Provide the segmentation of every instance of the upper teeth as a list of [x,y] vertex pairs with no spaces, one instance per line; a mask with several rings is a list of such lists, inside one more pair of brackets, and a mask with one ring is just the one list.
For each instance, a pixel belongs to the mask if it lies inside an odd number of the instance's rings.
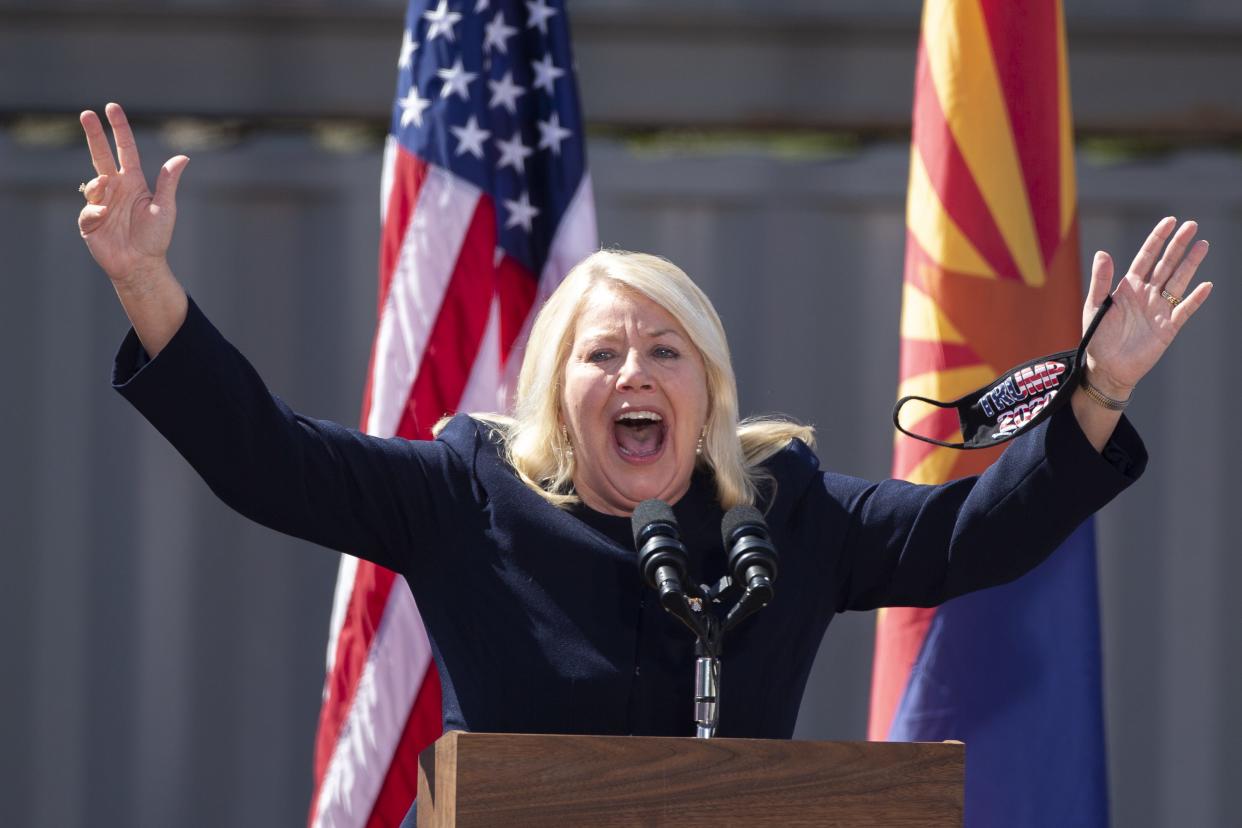
[[662,416],[655,412],[647,411],[634,411],[632,412],[623,412],[617,417],[617,421],[641,421],[662,422]]

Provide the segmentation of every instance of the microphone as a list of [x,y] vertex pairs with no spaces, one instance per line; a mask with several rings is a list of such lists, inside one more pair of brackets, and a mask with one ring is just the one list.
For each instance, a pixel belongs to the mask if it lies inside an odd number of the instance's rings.
[[727,630],[746,616],[767,605],[774,596],[773,583],[778,575],[777,553],[761,513],[752,506],[737,506],[727,512],[722,521],[722,542],[727,555],[728,566],[735,584],[741,585],[746,589],[743,597],[727,616],[724,626]]
[[638,565],[643,580],[659,593],[661,605],[668,611],[681,617],[686,598],[682,584],[688,569],[688,553],[680,538],[678,525],[671,507],[659,499],[649,499],[639,504],[632,516],[632,527],[635,547],[638,553]]

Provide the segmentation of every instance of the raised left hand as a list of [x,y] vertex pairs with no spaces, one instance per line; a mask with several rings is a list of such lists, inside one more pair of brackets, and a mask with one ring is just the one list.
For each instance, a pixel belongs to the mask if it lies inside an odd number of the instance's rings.
[[[1185,293],[1209,248],[1207,240],[1193,241],[1198,228],[1195,221],[1186,221],[1173,233],[1178,221],[1169,216],[1157,224],[1135,257],[1128,271],[1112,292],[1114,305],[1105,315],[1087,349],[1087,369],[1090,382],[1106,395],[1121,400],[1127,399],[1137,382],[1156,364],[1185,324],[1204,303],[1212,291],[1212,282],[1200,282],[1189,294]],[[1083,310],[1084,331],[1109,292],[1114,272],[1113,260],[1108,253],[1101,251],[1094,256],[1090,286]]]

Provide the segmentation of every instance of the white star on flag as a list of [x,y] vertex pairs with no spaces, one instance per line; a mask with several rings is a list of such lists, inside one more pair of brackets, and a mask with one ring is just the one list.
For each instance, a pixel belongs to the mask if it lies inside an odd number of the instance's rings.
[[485,52],[494,47],[500,54],[507,54],[507,40],[518,32],[517,28],[508,26],[501,11],[497,11],[492,21],[485,26],[485,32],[483,50]]
[[440,0],[438,7],[433,11],[426,11],[423,15],[431,24],[428,28],[426,39],[429,42],[439,35],[444,34],[449,41],[456,41],[453,26],[461,20],[461,13],[447,11],[447,0]]
[[419,97],[417,87],[412,86],[405,97],[398,99],[397,104],[401,107],[402,111],[400,122],[402,127],[407,127],[412,121],[417,127],[422,127],[422,113],[431,103],[427,100]]
[[509,212],[509,216],[506,222],[506,229],[511,229],[520,225],[528,234],[532,229],[533,220],[541,211],[531,204],[527,192],[523,191],[519,200],[503,200],[504,205]]
[[508,70],[500,81],[487,80],[492,95],[488,106],[492,108],[502,105],[512,114],[516,114],[516,102],[518,97],[525,93],[525,89],[515,84],[512,79],[512,72]]
[[527,28],[538,28],[542,34],[547,35],[547,23],[548,19],[557,14],[557,10],[549,8],[546,4],[546,0],[528,0],[527,4],[529,20],[528,18]]
[[418,49],[418,43],[413,38],[410,30],[406,29],[403,33],[403,38],[398,63],[399,69],[406,69],[411,66],[413,53]]
[[501,156],[497,164],[498,170],[510,165],[521,175],[525,174],[524,161],[534,151],[522,143],[520,130],[516,130],[509,141],[498,139],[496,143],[501,152]]
[[460,55],[451,68],[437,70],[437,74],[444,82],[441,92],[442,97],[446,98],[455,93],[468,102],[469,97],[468,85],[477,77],[477,73],[467,72],[464,68]]
[[477,14],[489,8],[490,4],[490,0],[478,0],[473,11]]
[[531,68],[535,75],[535,79],[533,83],[534,88],[544,88],[550,96],[554,94],[553,87],[554,81],[564,75],[565,71],[552,64],[552,57],[549,52],[540,60],[531,62]]
[[479,127],[475,116],[471,114],[464,127],[450,127],[451,131],[459,141],[456,154],[460,155],[468,152],[480,160],[484,157],[483,142],[490,136],[490,132]]
[[560,155],[560,144],[573,135],[572,131],[564,128],[560,125],[558,112],[553,111],[547,121],[536,121],[540,134],[538,149],[551,149],[554,155]]

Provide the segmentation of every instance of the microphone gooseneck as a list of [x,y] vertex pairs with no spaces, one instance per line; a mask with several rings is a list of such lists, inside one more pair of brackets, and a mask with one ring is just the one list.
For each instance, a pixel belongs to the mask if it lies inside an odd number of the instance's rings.
[[657,499],[649,499],[639,504],[632,515],[632,529],[641,578],[658,592],[663,609],[683,622],[696,636],[695,704],[696,733],[701,739],[715,736],[719,718],[719,679],[720,623],[712,612],[704,611],[702,595],[696,590],[693,605],[682,584],[687,575],[689,556],[680,538],[679,528],[673,511],[667,503]]
[[[717,589],[687,582],[689,559],[672,507],[657,498],[639,503],[632,516],[632,529],[640,576],[644,582],[657,591],[662,608],[678,619],[696,635],[695,691],[694,706],[697,735],[701,738],[715,737],[719,721],[722,636],[724,632],[766,605],[774,597],[773,585],[778,573],[777,554],[761,512],[750,506],[735,507],[727,512],[722,521],[722,540],[731,577],[722,578]],[[742,596],[721,621],[713,607],[739,590]]]

